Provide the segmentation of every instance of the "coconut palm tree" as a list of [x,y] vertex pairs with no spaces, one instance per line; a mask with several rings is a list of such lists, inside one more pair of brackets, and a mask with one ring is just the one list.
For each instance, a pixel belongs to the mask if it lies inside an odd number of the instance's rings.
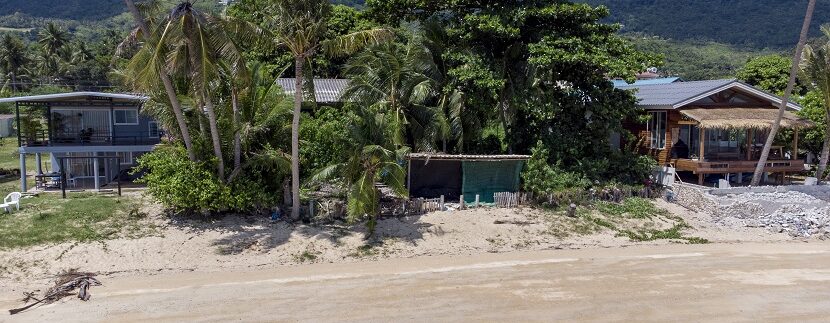
[[[187,123],[173,83],[165,65],[161,63],[163,61],[153,61],[143,65],[147,71],[151,71],[153,75],[158,77],[162,82],[164,89],[177,123],[180,135],[185,146],[188,156],[191,161],[197,161]],[[138,29],[145,44],[146,51],[144,57],[149,59],[149,54],[150,48],[156,48],[155,44],[151,43],[153,33],[143,15],[139,9],[132,0],[124,0],[135,21],[138,25]],[[135,84],[143,84],[146,89],[156,82],[139,82]],[[154,56],[159,59],[164,59],[164,56]],[[152,79],[144,79],[148,81]]]
[[[821,29],[828,42],[814,48],[810,45],[806,45],[804,51],[804,57],[800,66],[803,77],[811,83],[811,85],[821,92],[823,100],[826,118],[830,121],[830,27],[822,25]],[[816,176],[820,182],[824,178],[824,174],[827,168],[828,160],[830,157],[830,129],[825,129],[825,135],[819,164],[817,169]]]
[[295,89],[294,94],[294,109],[292,123],[292,218],[297,220],[300,216],[300,190],[299,151],[299,127],[303,98],[303,81],[306,62],[319,53],[331,55],[342,55],[356,52],[368,44],[382,41],[391,37],[391,32],[384,29],[378,29],[362,31],[323,41],[323,36],[326,32],[332,6],[328,0],[274,0],[267,10],[271,18],[266,29],[271,31],[276,44],[288,48],[294,58]]
[[18,38],[7,33],[0,41],[0,69],[11,81],[10,85],[13,91],[18,91],[18,79],[22,74],[24,66],[27,64],[28,60],[24,43]]
[[58,54],[59,50],[69,43],[69,34],[64,30],[53,23],[49,22],[44,29],[40,30],[38,34],[38,41],[44,51],[49,54]]
[[793,59],[793,63],[790,73],[790,77],[779,107],[779,112],[775,121],[772,126],[761,154],[760,159],[755,170],[751,184],[756,187],[759,184],[773,144],[778,131],[779,131],[782,119],[790,98],[794,89],[799,69],[799,62],[801,62],[803,50],[807,41],[810,27],[815,9],[816,0],[809,0],[807,9],[800,36]]
[[375,183],[382,183],[392,189],[393,193],[402,197],[408,195],[405,183],[406,174],[402,162],[409,151],[408,147],[400,147],[396,142],[395,116],[389,118],[388,113],[369,108],[361,108],[357,113],[359,117],[357,122],[350,129],[352,141],[354,145],[350,151],[354,152],[345,163],[337,164],[325,168],[313,177],[313,181],[320,181],[336,177],[342,178],[347,189],[347,215],[350,223],[367,219],[368,238],[373,235],[380,211],[379,204],[380,192]]

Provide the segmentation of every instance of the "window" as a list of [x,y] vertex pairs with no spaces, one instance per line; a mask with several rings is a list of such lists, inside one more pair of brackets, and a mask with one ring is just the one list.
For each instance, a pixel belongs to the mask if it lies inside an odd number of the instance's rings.
[[133,109],[118,109],[114,111],[114,117],[116,125],[138,125],[138,114],[137,110]]
[[132,152],[117,152],[118,160],[119,158],[119,163],[122,165],[133,165],[134,163],[133,156]]
[[160,134],[158,126],[158,123],[154,121],[149,121],[148,126],[149,138],[160,138]]
[[648,130],[651,136],[650,147],[654,149],[665,149],[666,143],[667,112],[663,111],[656,112],[650,112],[651,118],[648,123]]

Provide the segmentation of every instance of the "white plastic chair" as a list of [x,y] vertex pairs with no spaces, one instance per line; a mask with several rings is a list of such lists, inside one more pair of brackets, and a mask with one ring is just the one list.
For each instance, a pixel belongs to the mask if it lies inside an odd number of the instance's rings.
[[17,192],[12,192],[7,195],[4,199],[3,204],[0,204],[0,209],[2,209],[9,213],[11,212],[11,207],[14,205],[19,212],[20,206],[20,199],[22,195],[21,193]]

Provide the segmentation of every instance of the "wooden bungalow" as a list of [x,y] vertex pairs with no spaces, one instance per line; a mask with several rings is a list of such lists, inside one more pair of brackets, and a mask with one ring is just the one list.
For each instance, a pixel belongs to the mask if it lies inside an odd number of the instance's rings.
[[[770,128],[777,116],[781,98],[735,80],[712,80],[706,81],[618,85],[617,88],[634,91],[640,105],[647,110],[651,118],[646,124],[629,122],[625,128],[640,136],[646,144],[645,152],[657,159],[660,164],[674,167],[679,171],[686,171],[697,175],[699,184],[703,185],[705,174],[735,174],[740,182],[744,173],[754,172]],[[781,126],[795,130],[792,144],[774,146],[765,169],[768,173],[783,174],[803,171],[806,163],[798,158],[798,148],[799,130],[813,126],[812,122],[800,118],[793,113],[801,109],[799,105],[789,102]]]

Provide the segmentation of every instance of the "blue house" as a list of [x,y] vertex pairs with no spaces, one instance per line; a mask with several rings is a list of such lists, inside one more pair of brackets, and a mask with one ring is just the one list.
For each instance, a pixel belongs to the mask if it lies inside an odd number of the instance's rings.
[[[0,103],[13,103],[15,107],[20,163],[22,192],[27,190],[27,175],[26,155],[35,155],[37,178],[43,178],[64,171],[70,186],[87,186],[97,190],[122,175],[124,171],[133,167],[138,156],[152,150],[161,140],[162,133],[158,123],[151,118],[140,113],[140,109],[147,98],[141,95],[92,92],[76,92],[0,99]],[[44,170],[43,155],[48,154],[51,169]]]

